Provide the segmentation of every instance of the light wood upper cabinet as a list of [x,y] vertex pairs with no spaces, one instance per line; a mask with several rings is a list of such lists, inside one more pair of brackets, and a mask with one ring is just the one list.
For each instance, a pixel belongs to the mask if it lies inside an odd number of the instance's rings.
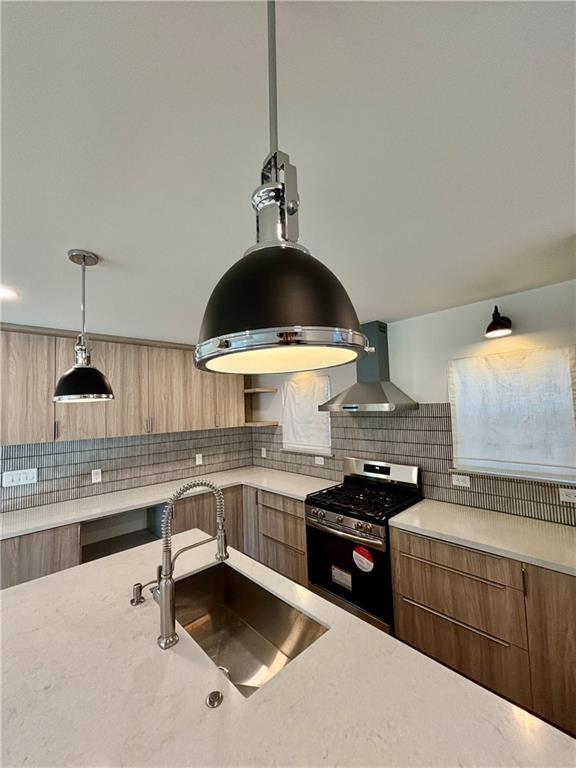
[[1,339],[0,354],[0,388],[2,401],[0,411],[0,440],[2,444],[34,443],[53,440],[54,418],[54,410],[53,406],[55,339],[47,336],[2,331],[0,335]]
[[149,405],[148,361],[151,348],[139,345],[107,342],[102,344],[106,363],[104,372],[109,380],[115,396],[114,400],[105,404],[106,432],[107,437],[134,435],[146,433],[148,426],[147,420],[150,414]]
[[215,387],[216,391],[215,400],[215,425],[218,427],[232,427],[244,425],[245,421],[244,396],[244,377],[240,375],[228,374],[212,374],[215,378]]
[[149,347],[148,354],[149,414],[151,418],[151,431],[155,433],[166,433],[187,430],[186,410],[188,405],[187,400],[188,391],[185,385],[186,378],[189,373],[189,359],[192,353],[188,350],[157,347]]
[[75,440],[157,433],[168,433],[240,426],[244,425],[244,376],[201,372],[194,366],[193,349],[101,340],[90,342],[92,364],[110,380],[115,399],[107,402],[62,403],[52,404],[52,397],[58,378],[74,365],[74,338],[24,332],[2,331],[1,337],[0,381],[1,391],[0,441],[4,444],[33,443],[55,440]]
[[[106,411],[110,404],[109,402],[86,402],[77,404],[71,403],[56,403],[54,413],[55,423],[55,436],[57,440],[76,440],[106,437]],[[58,337],[56,341],[56,357],[55,376],[52,386],[54,388],[61,375],[73,367],[75,358],[74,353],[75,339]],[[91,363],[106,375],[107,371],[106,346],[103,342],[90,342]]]
[[526,598],[526,610],[534,711],[564,729],[576,735],[576,577],[525,564]]

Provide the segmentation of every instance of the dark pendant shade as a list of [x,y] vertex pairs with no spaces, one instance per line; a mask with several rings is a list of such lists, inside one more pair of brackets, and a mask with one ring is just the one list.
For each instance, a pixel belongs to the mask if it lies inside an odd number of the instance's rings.
[[53,402],[94,402],[113,399],[114,397],[111,387],[105,375],[92,366],[74,366],[63,374],[58,381],[53,398]]
[[[197,348],[197,365],[202,368],[227,372],[247,373],[280,372],[327,367],[353,361],[364,349],[366,340],[360,329],[359,321],[351,301],[341,283],[331,271],[301,246],[273,244],[249,252],[226,272],[214,289],[206,307]],[[271,360],[270,351],[276,359]]]
[[501,315],[498,309],[498,306],[495,306],[491,321],[486,329],[485,334],[485,338],[496,338],[509,335],[512,333],[512,323],[510,318]]

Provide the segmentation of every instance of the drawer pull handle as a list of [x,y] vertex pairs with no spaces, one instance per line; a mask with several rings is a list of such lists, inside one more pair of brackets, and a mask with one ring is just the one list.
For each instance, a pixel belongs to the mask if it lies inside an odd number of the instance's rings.
[[451,548],[458,550],[463,550],[476,555],[480,554],[484,557],[490,558],[501,561],[505,559],[504,557],[480,550],[473,547],[468,547],[464,545],[446,541],[441,538],[436,538],[431,535],[426,535],[410,532],[408,535],[422,540],[429,541]]
[[508,648],[512,645],[489,634],[477,629],[457,620],[421,604],[404,597],[401,597],[402,601],[441,618],[468,630],[480,636],[504,647]]
[[424,559],[416,556],[401,552],[401,556],[436,568],[460,575],[495,588],[503,590],[506,586],[462,571],[430,561]]

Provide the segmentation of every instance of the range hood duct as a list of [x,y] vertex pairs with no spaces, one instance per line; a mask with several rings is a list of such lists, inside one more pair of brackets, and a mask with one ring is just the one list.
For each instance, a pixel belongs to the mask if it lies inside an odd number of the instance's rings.
[[374,348],[374,354],[369,355],[357,361],[357,374],[358,382],[318,407],[319,411],[340,412],[388,412],[404,410],[417,409],[419,405],[403,392],[389,380],[389,361],[387,331],[387,325],[379,320],[361,325],[361,329],[369,341],[370,346]]

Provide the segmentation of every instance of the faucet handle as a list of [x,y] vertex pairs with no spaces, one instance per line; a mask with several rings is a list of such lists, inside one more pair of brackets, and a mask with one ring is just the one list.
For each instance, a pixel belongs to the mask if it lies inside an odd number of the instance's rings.
[[145,599],[142,594],[143,586],[141,583],[135,583],[133,586],[133,590],[132,597],[129,603],[133,606],[137,606],[142,603]]

